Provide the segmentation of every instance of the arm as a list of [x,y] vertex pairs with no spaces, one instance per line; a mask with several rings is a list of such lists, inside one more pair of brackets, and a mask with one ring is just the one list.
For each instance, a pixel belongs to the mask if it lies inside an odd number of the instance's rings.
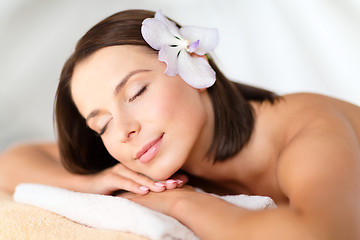
[[[47,143],[45,144],[31,144],[15,146],[0,154],[0,189],[13,193],[17,184],[22,183],[38,183],[60,187],[75,191],[104,194],[110,194],[115,191],[121,189],[134,192],[140,194],[145,194],[150,190],[152,191],[160,192],[166,189],[172,189],[182,185],[182,183],[162,183],[155,185],[155,181],[132,171],[121,164],[118,164],[113,167],[98,173],[89,175],[81,175],[68,172],[61,164],[58,147],[55,143]],[[146,186],[149,190],[143,190],[140,189],[141,186]]]
[[301,130],[289,143],[280,156],[277,170],[278,180],[281,187],[290,200],[289,206],[280,206],[276,209],[256,211],[251,211],[240,208],[208,195],[182,189],[144,196],[136,197],[134,201],[163,212],[176,218],[190,228],[202,239],[237,239],[241,237],[245,239],[274,239],[279,240],[286,239],[359,239],[360,233],[358,226],[360,222],[359,204],[360,200],[360,185],[359,146],[353,130],[345,120],[329,115],[327,120],[315,122]]
[[76,182],[83,180],[82,178],[68,172],[62,167],[57,147],[55,143],[43,143],[45,144],[17,145],[8,149],[0,155],[0,188],[12,193],[19,182],[30,182],[47,184],[62,187],[71,188],[73,180]]

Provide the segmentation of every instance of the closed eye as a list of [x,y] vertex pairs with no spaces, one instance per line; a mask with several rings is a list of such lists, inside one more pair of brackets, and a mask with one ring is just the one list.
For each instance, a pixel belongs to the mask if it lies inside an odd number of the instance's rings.
[[129,99],[129,102],[133,102],[136,98],[140,96],[146,91],[148,86],[147,85],[145,86],[135,95]]
[[107,125],[104,125],[106,126],[102,128],[98,134],[97,132],[98,136],[102,136],[104,133],[106,129]]
[[105,132],[110,121],[107,123],[106,124],[103,128],[99,129],[101,130],[97,133],[98,136],[102,136]]
[[[133,102],[136,98],[142,95],[147,89],[148,85],[145,85],[141,90],[128,100],[130,101],[128,102]],[[105,132],[110,121],[104,126],[104,127],[100,129],[100,130],[97,134],[98,136],[102,136]]]
[[[148,85],[145,85],[141,90],[128,100],[130,101],[128,102],[133,102],[133,101],[144,93],[147,89]],[[98,136],[102,136],[105,132],[110,121],[104,126],[104,127],[100,129],[100,130],[97,134]]]

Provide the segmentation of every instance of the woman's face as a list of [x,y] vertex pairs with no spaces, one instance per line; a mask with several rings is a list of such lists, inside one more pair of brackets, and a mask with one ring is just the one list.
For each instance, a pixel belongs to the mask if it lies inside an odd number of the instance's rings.
[[[195,89],[185,83],[179,76],[171,77],[164,74],[166,64],[157,60],[157,55],[149,51],[146,47],[122,45],[102,48],[78,64],[75,68],[71,84],[71,90],[73,99],[81,114],[86,120],[88,126],[100,135],[109,153],[116,159],[132,170],[143,174],[157,180],[165,180],[182,167],[194,152],[205,151],[209,149],[200,149],[201,146],[209,146],[212,139],[208,138],[211,128],[208,123],[208,96],[207,91]],[[199,144],[204,139],[209,142]]]

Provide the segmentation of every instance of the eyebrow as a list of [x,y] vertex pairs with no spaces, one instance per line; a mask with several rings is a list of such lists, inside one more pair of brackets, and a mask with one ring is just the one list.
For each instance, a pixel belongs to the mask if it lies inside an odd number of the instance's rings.
[[88,126],[88,120],[94,117],[100,113],[100,111],[99,110],[95,110],[91,112],[86,118],[86,123]]
[[143,69],[137,69],[139,70],[135,70],[128,73],[117,85],[114,92],[114,96],[116,96],[125,85],[131,77],[137,74],[143,72],[147,72],[151,70]]
[[[139,73],[151,71],[147,69],[139,69],[130,72],[123,78],[120,81],[116,86],[114,91],[114,95],[115,97],[126,84],[131,77]],[[88,126],[88,120],[96,116],[100,113],[100,110],[93,110],[86,118],[86,123]]]

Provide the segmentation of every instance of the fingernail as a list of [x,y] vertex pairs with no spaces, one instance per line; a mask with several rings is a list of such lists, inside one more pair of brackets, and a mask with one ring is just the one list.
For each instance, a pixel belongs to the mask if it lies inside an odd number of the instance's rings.
[[177,181],[172,179],[170,179],[166,181],[166,183],[171,184],[177,183]]
[[183,184],[183,180],[178,179],[176,180],[177,184]]
[[167,186],[163,183],[157,182],[153,185],[160,187],[164,187]]
[[139,189],[143,191],[149,191],[149,188],[146,186],[140,186]]

